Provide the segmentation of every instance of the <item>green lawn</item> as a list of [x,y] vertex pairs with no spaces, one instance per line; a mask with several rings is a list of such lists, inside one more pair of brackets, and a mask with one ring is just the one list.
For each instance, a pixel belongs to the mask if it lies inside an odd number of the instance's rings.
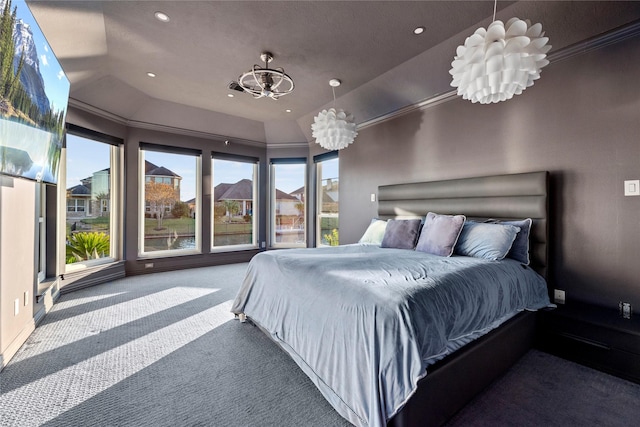
[[169,218],[162,221],[162,230],[155,230],[159,222],[153,218],[145,218],[145,236],[165,236],[169,233],[173,234],[174,232],[181,236],[188,235],[193,235],[195,232],[195,219],[191,218]]
[[[163,236],[176,233],[182,236],[193,235],[195,232],[195,220],[192,218],[170,218],[162,220],[163,230],[156,230],[157,224],[157,220],[153,218],[145,218],[145,236]],[[252,224],[244,222],[226,222],[216,221],[214,225],[214,234],[250,234],[252,231]],[[77,220],[77,231],[102,231],[108,233],[109,229],[109,217],[100,217],[96,218],[86,218]],[[74,222],[67,222],[67,235],[71,234],[71,227]]]

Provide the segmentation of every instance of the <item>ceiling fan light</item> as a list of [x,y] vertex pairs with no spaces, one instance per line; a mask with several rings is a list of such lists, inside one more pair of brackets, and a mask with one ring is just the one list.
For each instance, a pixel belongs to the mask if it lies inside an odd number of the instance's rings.
[[237,82],[238,90],[244,91],[249,93],[255,98],[260,98],[267,97],[276,100],[280,97],[291,93],[294,88],[294,83],[291,77],[286,74],[283,68],[272,69],[268,68],[268,64],[273,60],[273,55],[269,52],[262,52],[261,59],[266,63],[264,68],[257,65],[253,65],[252,69],[240,75]]

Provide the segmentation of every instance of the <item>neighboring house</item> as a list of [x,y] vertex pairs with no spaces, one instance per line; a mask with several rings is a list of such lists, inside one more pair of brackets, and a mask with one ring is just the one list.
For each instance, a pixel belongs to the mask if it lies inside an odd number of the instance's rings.
[[[253,182],[248,179],[243,179],[235,183],[221,183],[214,187],[214,200],[216,204],[224,204],[225,201],[238,201],[239,209],[235,215],[240,216],[249,215],[253,215]],[[298,208],[301,202],[299,198],[294,195],[286,193],[280,190],[276,189],[276,204],[275,209],[276,215],[297,216],[303,215]],[[229,211],[224,214],[229,215]]]
[[[67,189],[67,218],[79,218],[103,216],[109,215],[110,183],[110,167],[93,173],[92,176],[81,179],[81,184],[71,187]],[[169,184],[175,189],[176,195],[176,201],[178,201],[180,196],[180,191],[181,177],[165,167],[160,167],[148,161],[145,161],[145,181]],[[147,201],[146,211],[150,212],[149,204]],[[170,205],[167,210],[171,209]]]
[[90,188],[82,184],[67,189],[67,218],[81,218],[90,216],[91,192]]
[[[180,186],[182,178],[172,171],[162,166],[159,167],[150,162],[145,161],[145,183],[154,182],[163,184],[167,184],[174,188],[175,192],[175,197],[173,202],[165,205],[166,212],[170,212],[175,202],[180,201]],[[151,202],[147,200],[145,204],[145,212],[152,213]]]
[[[239,206],[239,210],[234,214],[238,216],[251,215],[253,214],[253,182],[248,179],[242,179],[234,184],[222,183],[214,187],[214,197],[215,203],[223,203],[226,201],[236,201]],[[225,215],[229,215],[228,211]]]
[[188,206],[189,210],[189,215],[191,218],[195,218],[196,216],[196,210],[195,212],[196,204],[196,199],[194,198],[191,199],[185,202]]
[[326,179],[322,187],[322,191],[321,198],[322,205],[320,210],[324,213],[338,213],[339,203],[339,181],[331,179]]
[[300,201],[304,202],[305,200],[305,187],[303,186],[299,188],[288,194],[295,197]]

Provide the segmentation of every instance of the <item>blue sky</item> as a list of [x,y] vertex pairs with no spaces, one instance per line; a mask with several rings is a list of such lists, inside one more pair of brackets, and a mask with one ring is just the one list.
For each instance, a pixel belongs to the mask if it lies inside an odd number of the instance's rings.
[[[109,145],[67,134],[67,188],[80,184],[80,180],[91,176],[95,172],[109,167]],[[157,152],[144,150],[145,159],[158,166],[163,166],[182,177],[181,188],[181,200],[185,201],[195,197],[196,184],[195,161],[193,156]],[[253,164],[247,163],[216,160],[214,164],[214,186],[222,182],[233,183],[245,178],[251,179]],[[304,165],[278,165],[276,176],[276,184],[277,188],[288,193],[300,188],[304,183]],[[338,177],[338,164],[337,160],[325,162],[323,172],[324,177]]]
[[43,34],[34,18],[24,0],[12,0],[12,9],[17,6],[17,18],[22,20],[29,25],[32,31],[40,65],[40,69],[45,85],[45,91],[51,103],[52,109],[58,111],[66,108],[69,92],[69,82]]

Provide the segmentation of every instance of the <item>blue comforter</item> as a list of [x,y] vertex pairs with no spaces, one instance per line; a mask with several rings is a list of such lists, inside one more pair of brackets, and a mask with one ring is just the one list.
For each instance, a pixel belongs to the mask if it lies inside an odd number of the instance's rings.
[[232,312],[245,314],[269,333],[291,356],[316,385],[325,397],[343,417],[358,426],[384,426],[414,392],[418,381],[428,372],[428,366],[473,339],[486,333],[522,310],[535,310],[549,305],[546,283],[543,278],[529,268],[513,260],[493,261],[460,256],[441,257],[411,250],[393,249],[362,245],[347,245],[336,247],[269,251],[258,254],[251,261],[243,284],[233,304]]

